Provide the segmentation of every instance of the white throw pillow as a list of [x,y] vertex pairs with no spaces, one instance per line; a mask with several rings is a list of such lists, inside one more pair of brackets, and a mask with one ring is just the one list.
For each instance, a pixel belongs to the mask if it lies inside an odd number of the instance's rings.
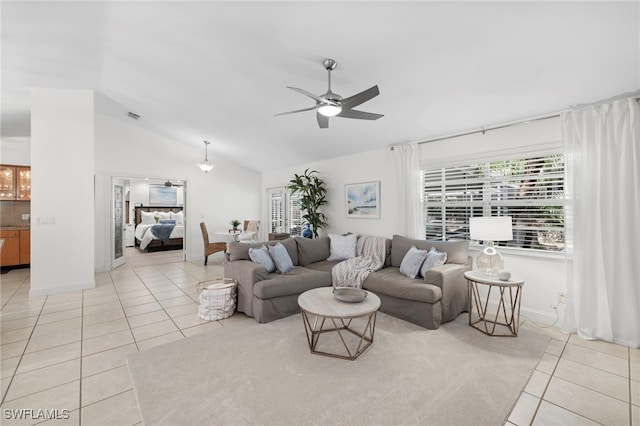
[[273,259],[272,259],[266,246],[262,245],[261,247],[257,248],[249,248],[248,254],[250,258],[253,262],[261,264],[264,266],[268,273],[273,273],[276,269]]
[[400,268],[400,272],[404,275],[411,279],[415,279],[419,272],[422,264],[427,256],[427,250],[418,250],[415,246],[411,246],[409,250],[405,255],[401,263]]
[[293,264],[290,256],[285,247],[282,243],[276,243],[278,244],[268,246],[269,253],[271,256],[279,273],[283,274],[293,269]]
[[170,212],[156,212],[160,219],[171,219],[171,217]]
[[447,252],[440,252],[434,247],[432,247],[427,254],[427,256],[424,261],[420,270],[420,275],[424,278],[428,270],[434,267],[442,265],[446,262],[447,258]]
[[357,234],[351,234],[344,236],[336,234],[329,234],[330,242],[330,257],[326,260],[333,261],[344,260],[356,257],[357,238]]
[[141,224],[155,224],[156,222],[154,218],[156,214],[156,212],[149,212],[141,211]]
[[172,212],[170,213],[171,219],[175,220],[176,222],[176,224],[183,224],[184,220],[184,214],[181,210],[180,212]]

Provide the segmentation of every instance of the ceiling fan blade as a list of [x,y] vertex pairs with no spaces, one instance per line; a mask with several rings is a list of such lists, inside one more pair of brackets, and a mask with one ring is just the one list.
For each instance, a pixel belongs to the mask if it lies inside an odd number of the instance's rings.
[[356,110],[346,109],[348,110],[343,109],[337,116],[339,117],[355,119],[376,120],[385,116],[380,114],[365,112]]
[[312,106],[312,107],[305,108],[291,111],[280,113],[274,114],[274,116],[279,116],[289,114],[306,111],[312,110],[316,108],[316,106]]
[[286,87],[290,89],[309,97],[321,103],[333,105],[337,105],[336,103],[309,92],[303,89],[288,86]]
[[343,99],[342,102],[343,109],[345,108],[350,109],[359,105],[373,98],[374,97],[379,95],[379,89],[377,85],[372,87],[357,94],[347,98]]
[[316,115],[317,115],[317,120],[320,128],[328,128],[329,126],[329,117],[323,115],[318,112]]

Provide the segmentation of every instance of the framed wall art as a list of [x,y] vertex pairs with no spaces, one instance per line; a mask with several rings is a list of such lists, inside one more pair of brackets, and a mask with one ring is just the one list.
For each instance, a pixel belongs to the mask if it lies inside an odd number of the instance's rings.
[[177,188],[173,187],[159,186],[153,186],[149,185],[149,206],[173,206],[177,205]]
[[345,185],[346,209],[346,214],[347,218],[364,218],[369,219],[380,218],[380,181],[348,184]]

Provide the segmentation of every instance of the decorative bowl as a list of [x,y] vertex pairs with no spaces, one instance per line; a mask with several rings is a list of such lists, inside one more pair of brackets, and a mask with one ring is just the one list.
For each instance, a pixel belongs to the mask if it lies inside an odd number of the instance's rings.
[[365,290],[357,288],[334,288],[333,293],[334,297],[341,301],[351,303],[361,302],[366,298],[367,294]]

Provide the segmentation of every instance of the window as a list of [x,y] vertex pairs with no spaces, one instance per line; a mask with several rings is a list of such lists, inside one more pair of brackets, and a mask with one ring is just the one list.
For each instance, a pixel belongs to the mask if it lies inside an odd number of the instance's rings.
[[442,168],[423,170],[424,193],[423,198],[425,225],[425,238],[430,239],[469,239],[468,218],[476,216],[512,216],[514,240],[506,242],[499,242],[499,245],[529,249],[559,251],[564,251],[564,213],[563,209],[564,189],[564,160],[562,154],[554,154],[519,159],[453,166]]
[[300,207],[300,194],[290,194],[286,188],[273,188],[268,191],[270,222],[270,233],[280,233],[287,232],[293,236],[300,236],[302,229],[302,213]]

